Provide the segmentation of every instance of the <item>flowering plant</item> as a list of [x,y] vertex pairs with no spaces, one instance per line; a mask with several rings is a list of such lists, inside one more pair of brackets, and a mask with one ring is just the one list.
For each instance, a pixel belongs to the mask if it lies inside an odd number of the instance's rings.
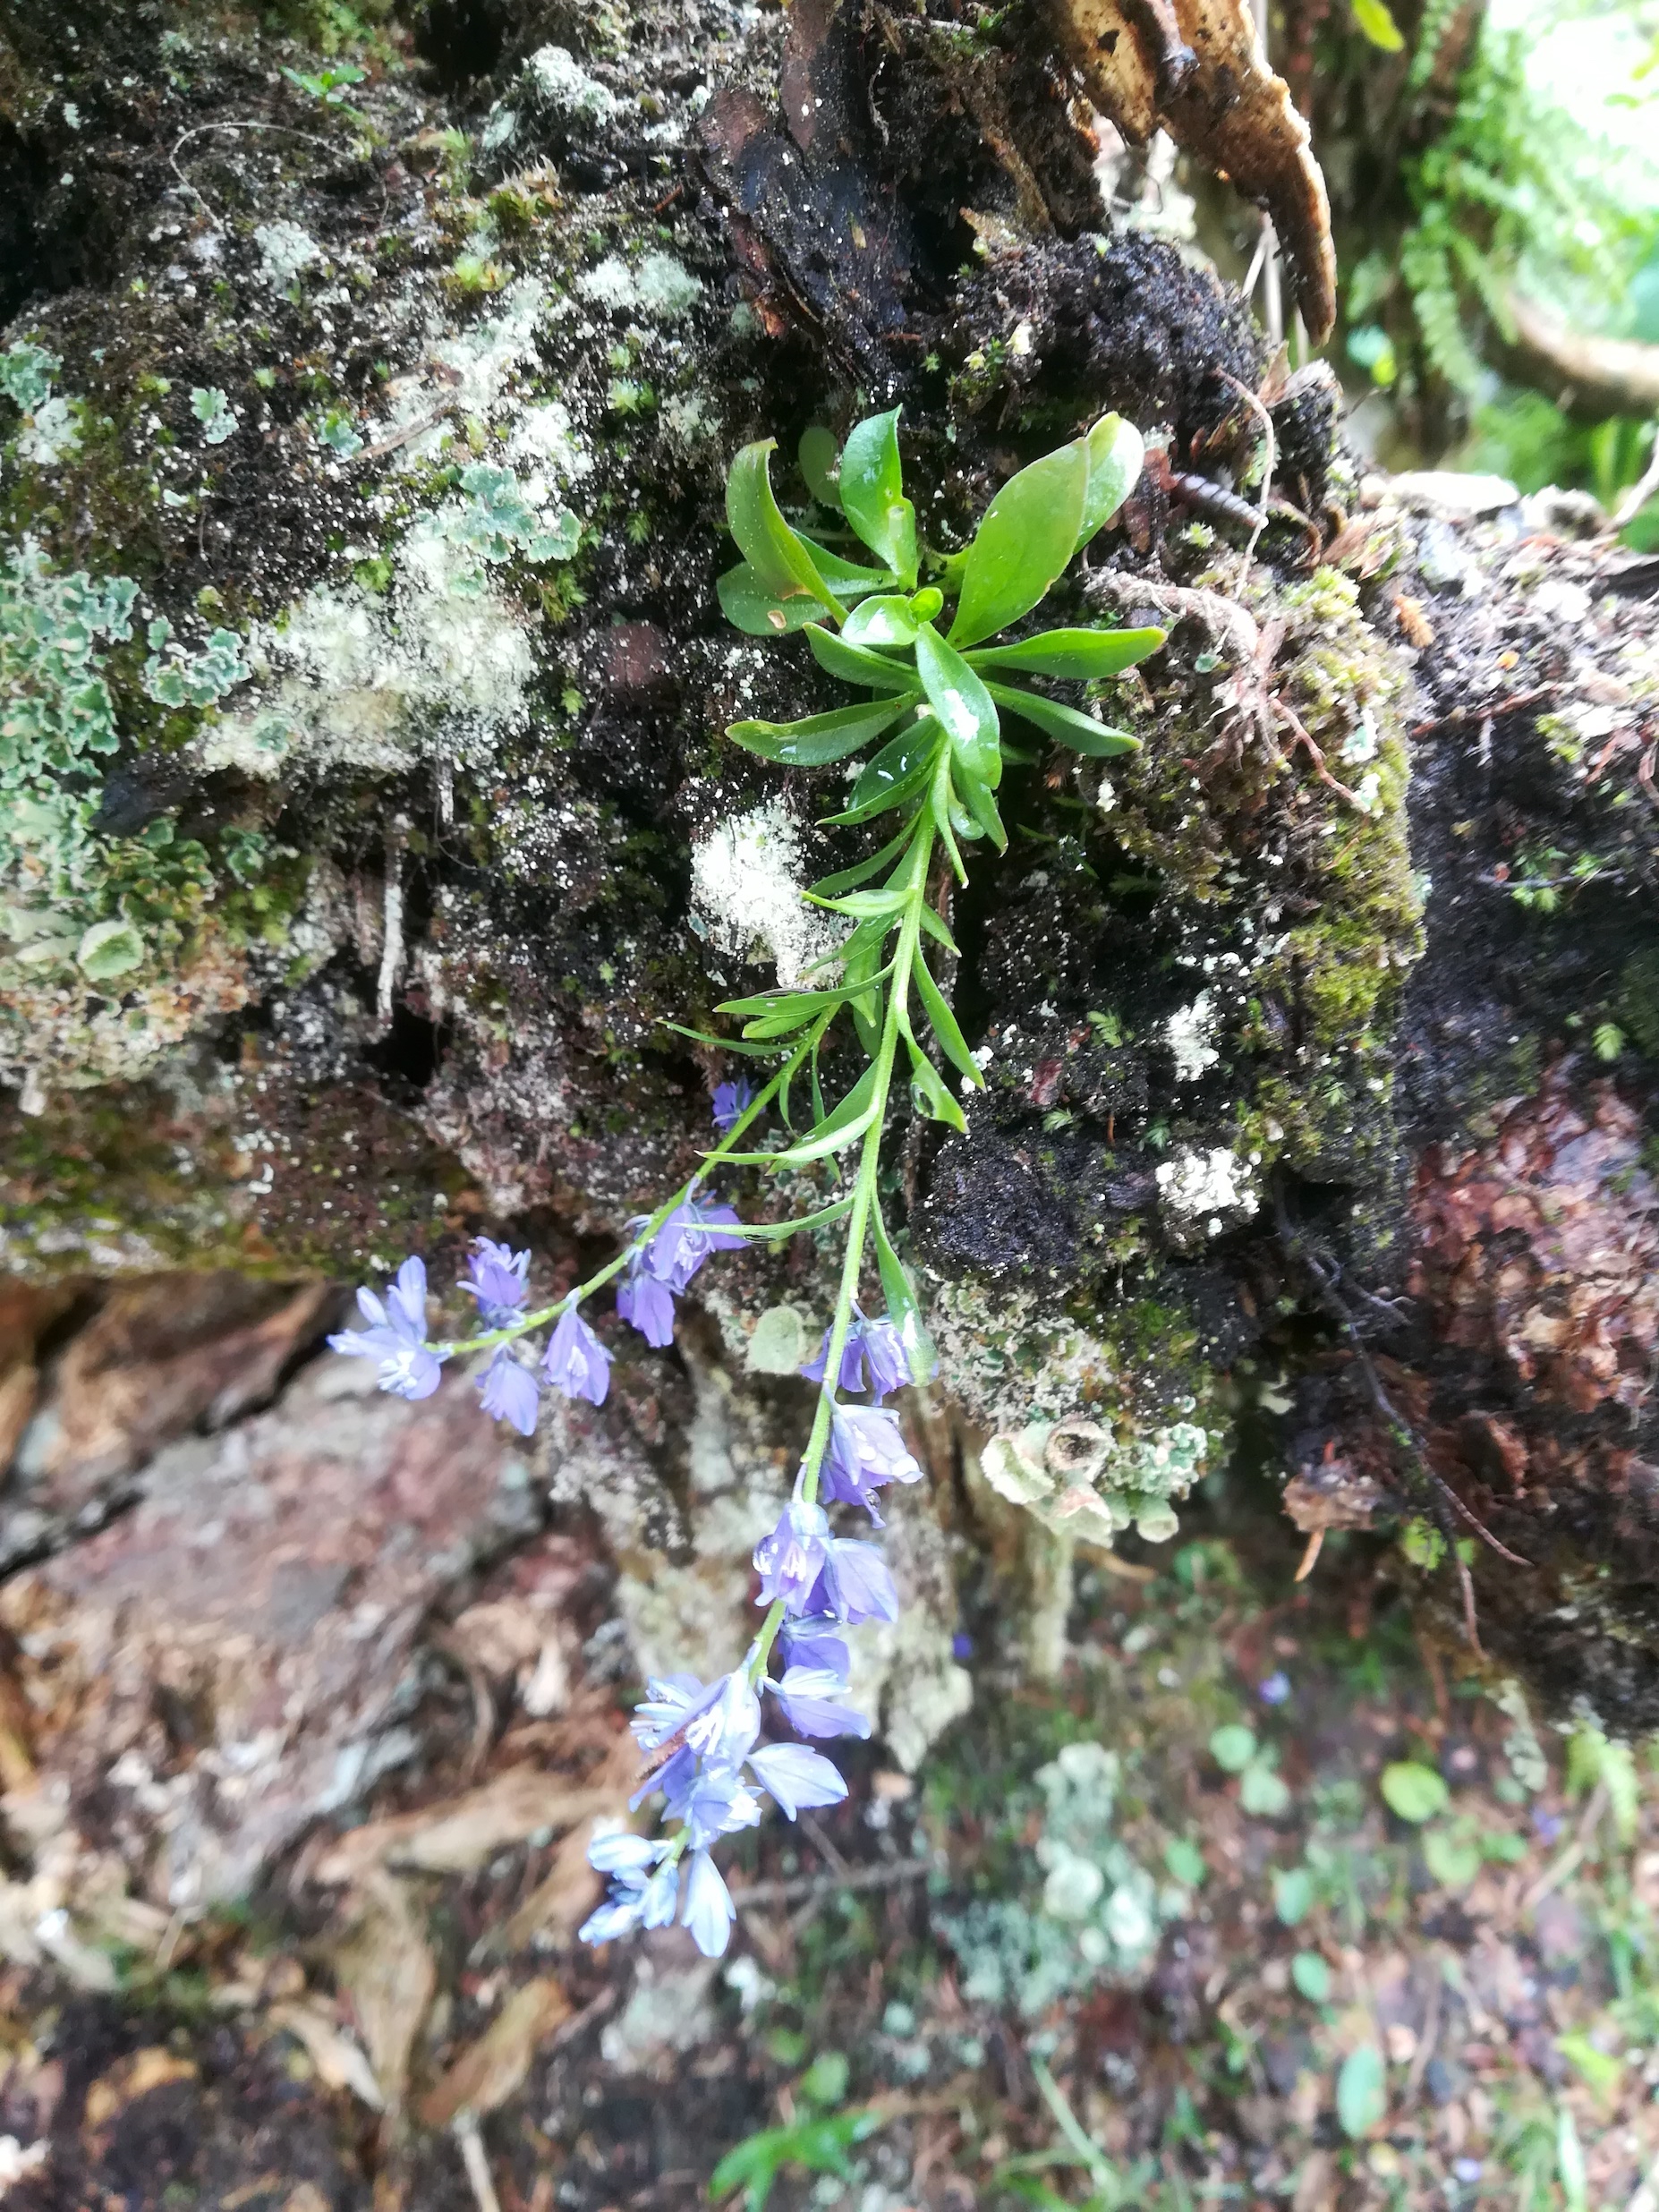
[[[937,580],[923,586],[915,510],[903,490],[896,410],[857,423],[838,456],[828,432],[808,431],[801,462],[827,535],[855,536],[881,566],[856,566],[786,520],[770,484],[770,439],[744,447],[728,473],[727,518],[744,560],[719,579],[720,606],[736,627],[760,637],[802,632],[822,668],[872,697],[789,725],[744,720],[726,734],[764,758],[800,768],[828,767],[884,738],[830,823],[859,824],[896,812],[900,827],[871,857],[818,883],[804,896],[851,923],[812,989],[765,992],[723,1004],[743,1034],[698,1041],[779,1065],[759,1090],[744,1076],[717,1086],[712,1107],[719,1136],[690,1179],[633,1229],[625,1248],[553,1306],[528,1307],[528,1254],[480,1238],[460,1287],[476,1300],[481,1331],[461,1340],[428,1341],[424,1265],[406,1259],[386,1298],[358,1291],[367,1328],[335,1336],[336,1349],[379,1360],[380,1387],[415,1400],[433,1392],[447,1358],[489,1350],[479,1384],[484,1410],[530,1434],[544,1386],[598,1404],[607,1396],[611,1355],[579,1309],[616,1278],[617,1314],[656,1347],[672,1341],[676,1302],[712,1253],[845,1221],[838,1297],[818,1357],[802,1371],[820,1389],[791,1502],[753,1553],[763,1621],[739,1666],[709,1685],[686,1673],[651,1680],[632,1722],[646,1768],[634,1806],[659,1794],[673,1832],[648,1839],[619,1825],[595,1836],[589,1859],[610,1878],[610,1894],[580,1932],[591,1943],[680,1919],[707,1955],[725,1951],[735,1910],[710,1850],[721,1836],[758,1822],[766,1795],[789,1817],[847,1794],[836,1765],[804,1741],[762,1742],[762,1696],[800,1739],[868,1735],[869,1719],[848,1701],[848,1628],[898,1618],[897,1589],[876,1545],[834,1532],[826,1505],[858,1506],[879,1527],[878,1491],[922,1477],[885,1398],[935,1368],[915,1286],[894,1246],[877,1193],[881,1148],[901,1067],[916,1111],[963,1130],[965,1117],[917,1030],[923,1027],[965,1087],[981,1087],[983,1076],[929,965],[929,944],[957,952],[941,906],[951,881],[967,881],[963,845],[1007,842],[994,796],[1008,759],[1000,709],[1074,750],[1103,758],[1135,744],[1080,709],[1003,680],[1014,675],[1088,680],[1119,674],[1162,643],[1161,629],[1064,628],[987,643],[1028,615],[1121,503],[1141,470],[1141,438],[1115,415],[1017,473],[998,492],[965,550],[931,562]],[[745,1223],[699,1194],[719,1164],[793,1170],[858,1148],[843,1192],[820,1210],[776,1223]],[[845,1015],[865,1056],[865,1070],[833,1106],[825,1106],[819,1069],[826,1037]],[[813,1124],[778,1150],[741,1149],[762,1115],[774,1109],[787,1128],[792,1087],[807,1077]],[[871,1248],[887,1312],[867,1317],[859,1302]],[[553,1324],[535,1367],[517,1348]]]

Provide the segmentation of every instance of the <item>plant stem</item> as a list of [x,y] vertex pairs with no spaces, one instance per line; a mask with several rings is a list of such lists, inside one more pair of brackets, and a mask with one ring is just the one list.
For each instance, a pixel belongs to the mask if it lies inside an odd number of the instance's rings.
[[[813,1423],[802,1463],[798,1491],[804,1502],[815,1502],[822,1460],[830,1441],[842,1357],[851,1327],[876,1191],[880,1158],[895,1061],[906,1023],[909,981],[919,942],[935,828],[932,812],[925,807],[917,819],[915,834],[895,877],[905,872],[906,903],[900,914],[898,940],[891,966],[872,1096],[873,1116],[863,1140],[839,1286]],[[754,1641],[748,1663],[751,1682],[759,1682],[786,1613],[782,1600],[770,1605]]]
[[713,1149],[705,1155],[702,1166],[647,1219],[634,1238],[605,1265],[552,1305],[522,1315],[495,1330],[439,1343],[431,1348],[442,1358],[505,1344],[556,1319],[600,1289],[622,1271],[635,1252],[654,1237],[675,1209],[690,1198],[701,1181],[737,1144],[750,1126],[761,1115],[782,1087],[792,1079],[817,1042],[824,1024],[815,1025]]

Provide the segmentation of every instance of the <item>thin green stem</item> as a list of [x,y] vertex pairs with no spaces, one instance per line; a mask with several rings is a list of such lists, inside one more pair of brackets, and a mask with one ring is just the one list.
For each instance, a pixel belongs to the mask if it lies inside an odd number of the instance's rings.
[[635,1252],[652,1239],[676,1208],[687,1201],[710,1171],[734,1150],[748,1127],[760,1117],[807,1058],[827,1023],[827,1017],[812,1028],[716,1145],[705,1155],[702,1166],[649,1217],[628,1244],[592,1275],[550,1306],[516,1316],[510,1323],[465,1338],[443,1341],[431,1348],[440,1357],[447,1357],[506,1344],[555,1320],[605,1286],[625,1268]]
[[[877,1189],[880,1158],[895,1064],[901,1042],[907,1031],[909,981],[918,949],[935,829],[932,813],[925,809],[917,819],[915,834],[895,877],[903,872],[906,902],[900,912],[898,944],[889,974],[889,986],[872,1101],[872,1116],[863,1140],[837,1301],[829,1338],[818,1400],[798,1481],[799,1494],[807,1504],[816,1501],[820,1473],[830,1436],[842,1357],[851,1328]],[[787,1611],[781,1600],[770,1605],[751,1650],[748,1669],[751,1682],[760,1681]]]

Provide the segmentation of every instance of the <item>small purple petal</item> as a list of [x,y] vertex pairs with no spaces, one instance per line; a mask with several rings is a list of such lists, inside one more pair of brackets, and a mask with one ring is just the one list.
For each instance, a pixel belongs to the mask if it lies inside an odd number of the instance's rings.
[[480,1382],[481,1409],[498,1420],[506,1420],[523,1436],[533,1434],[539,1413],[540,1390],[534,1374],[518,1362],[506,1347],[499,1347]]
[[1289,1678],[1280,1669],[1258,1683],[1257,1693],[1259,1698],[1268,1705],[1276,1706],[1284,1703],[1291,1695],[1291,1685]]
[[616,1301],[617,1313],[652,1345],[663,1348],[673,1342],[675,1324],[674,1296],[667,1285],[642,1269],[618,1286]]
[[838,1638],[827,1632],[829,1625],[821,1620],[784,1622],[779,1635],[788,1665],[834,1673],[845,1685],[850,1668],[850,1656],[847,1644]]
[[830,1760],[802,1745],[783,1744],[764,1746],[751,1754],[749,1763],[765,1789],[775,1798],[788,1818],[795,1819],[802,1808],[818,1808],[839,1802],[847,1795],[846,1781]]
[[723,1133],[728,1132],[748,1110],[756,1094],[746,1077],[741,1076],[735,1080],[717,1085],[713,1094],[712,1118],[717,1127]]
[[506,1326],[522,1307],[527,1294],[527,1278],[530,1257],[528,1250],[514,1253],[508,1246],[482,1238],[476,1239],[468,1262],[468,1272],[460,1279],[459,1287],[477,1299],[481,1317],[492,1327]]
[[770,1684],[787,1719],[801,1734],[820,1739],[847,1735],[867,1738],[871,1731],[868,1716],[845,1701],[846,1680],[837,1671],[791,1664],[780,1680]]
[[827,1609],[847,1625],[856,1626],[869,1621],[897,1621],[898,1612],[898,1595],[891,1576],[875,1546],[847,1538],[831,1541],[820,1590],[827,1602]]
[[543,1367],[549,1382],[569,1397],[583,1399],[596,1405],[602,1403],[608,1391],[611,1356],[573,1306],[561,1315],[544,1354]]
[[613,1829],[593,1834],[588,1847],[588,1861],[595,1869],[610,1875],[629,1871],[642,1874],[654,1864],[659,1854],[658,1846],[647,1839],[625,1829]]
[[692,1858],[687,1879],[683,1919],[702,1955],[708,1957],[722,1956],[728,1945],[735,1909],[727,1887],[706,1850],[700,1850]]
[[830,1522],[821,1508],[798,1499],[788,1504],[773,1530],[756,1546],[753,1562],[761,1579],[759,1603],[768,1606],[781,1598],[788,1612],[798,1615],[822,1571],[826,1560]]
[[921,1480],[923,1470],[904,1443],[896,1413],[883,1408],[838,1405],[832,1413],[830,1440],[821,1470],[821,1494],[832,1501],[860,1505],[877,1524],[881,1520],[873,1502],[873,1492],[894,1481],[907,1484]]
[[745,1243],[738,1216],[730,1207],[687,1200],[673,1210],[645,1251],[645,1263],[650,1272],[676,1293],[683,1292],[696,1272],[713,1251],[741,1248]]

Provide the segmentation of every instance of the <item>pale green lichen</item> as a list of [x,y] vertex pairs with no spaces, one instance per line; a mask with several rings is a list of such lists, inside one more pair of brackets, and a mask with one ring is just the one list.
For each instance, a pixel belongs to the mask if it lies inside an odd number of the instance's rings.
[[1184,1887],[1158,1881],[1114,1832],[1122,1774],[1119,1756],[1096,1741],[1069,1743],[1034,1776],[1040,1793],[1041,1831],[1032,1850],[1019,1853],[1025,1874],[1007,1885],[1015,1893],[974,1901],[959,1913],[940,1916],[936,1924],[962,1962],[962,1995],[970,2002],[999,2007],[1013,2004],[1025,2019],[1036,2018],[1058,1999],[1099,1983],[1103,1975],[1133,1981],[1148,1970],[1165,1927],[1190,1911],[1191,1897]]

